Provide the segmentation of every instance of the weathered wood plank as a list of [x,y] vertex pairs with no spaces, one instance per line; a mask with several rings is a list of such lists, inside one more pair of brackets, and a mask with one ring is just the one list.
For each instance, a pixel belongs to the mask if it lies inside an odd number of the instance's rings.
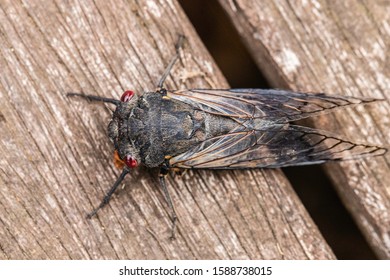
[[[336,2],[322,1],[244,1],[239,0],[225,1],[220,2],[241,34],[258,65],[268,77],[275,87],[285,87],[301,91],[334,93],[358,96],[367,96],[390,99],[390,70],[389,65],[390,27],[390,4],[382,1],[340,1]],[[390,153],[383,157],[325,165],[325,169],[335,183],[338,192],[379,258],[390,259]],[[388,100],[365,107],[358,107],[332,115],[314,119],[316,126],[331,131],[335,131],[356,142],[364,142],[387,145],[390,138],[390,109]]]
[[280,170],[230,172],[192,171],[168,181],[179,219],[176,241],[169,241],[170,229],[169,209],[159,188],[156,170],[136,169],[125,181],[125,186],[95,218],[88,220],[84,216],[98,204],[119,173],[112,164],[112,147],[105,132],[111,111],[104,106],[66,97],[66,92],[80,92],[118,98],[125,89],[132,88],[139,92],[153,90],[165,67],[174,52],[174,44],[180,32],[187,36],[181,62],[176,66],[167,82],[168,88],[191,87],[227,87],[226,82],[199,40],[177,3],[173,1],[8,1],[0,2],[0,64],[1,132],[0,253],[0,259],[239,259],[321,259],[335,258]]

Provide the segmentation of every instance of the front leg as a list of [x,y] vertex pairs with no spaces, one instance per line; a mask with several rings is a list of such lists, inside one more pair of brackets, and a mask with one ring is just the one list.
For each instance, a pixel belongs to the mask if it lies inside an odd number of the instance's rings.
[[114,184],[106,194],[103,199],[99,206],[94,209],[93,211],[88,214],[87,213],[87,218],[90,219],[102,208],[109,203],[110,200],[113,194],[119,186],[124,179],[126,175],[130,172],[130,169],[128,167],[124,167],[121,174],[118,178]]

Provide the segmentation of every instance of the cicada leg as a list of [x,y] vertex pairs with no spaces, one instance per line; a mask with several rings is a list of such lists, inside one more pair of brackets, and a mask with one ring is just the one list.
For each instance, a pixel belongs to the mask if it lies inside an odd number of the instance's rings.
[[104,206],[108,204],[113,194],[118,187],[124,179],[125,177],[129,172],[130,171],[129,168],[125,167],[120,175],[114,184],[106,194],[103,199],[99,206],[87,215],[87,218],[90,219],[95,215],[96,215],[97,211],[104,207]]
[[157,89],[156,92],[159,92],[162,88],[163,90],[163,85],[166,79],[177,60],[179,59],[180,55],[180,49],[182,48],[184,41],[184,35],[179,35],[179,38],[177,43],[175,46],[176,52],[174,56],[172,58],[170,62],[166,68],[160,80],[157,85]]
[[177,220],[177,216],[173,205],[172,200],[168,191],[165,179],[165,177],[168,173],[166,169],[165,168],[161,168],[160,172],[159,177],[160,184],[164,193],[166,200],[171,211],[172,226],[171,231],[171,239],[175,239],[175,233]]
[[81,97],[90,101],[98,101],[106,103],[111,103],[117,106],[120,104],[120,101],[115,99],[103,97],[91,95],[87,95],[82,93],[67,93],[67,95],[68,97],[77,96]]

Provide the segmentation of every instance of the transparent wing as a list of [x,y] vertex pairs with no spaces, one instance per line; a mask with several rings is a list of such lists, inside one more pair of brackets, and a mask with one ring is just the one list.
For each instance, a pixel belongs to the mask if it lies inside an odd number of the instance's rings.
[[167,96],[173,99],[181,101],[201,110],[211,113],[230,117],[243,119],[254,118],[263,118],[272,121],[284,123],[300,119],[341,107],[357,104],[373,102],[379,100],[371,98],[361,98],[338,96],[333,96],[322,94],[311,94],[288,91],[284,90],[264,89],[228,89],[224,90],[202,89],[185,90],[168,91]]
[[326,161],[354,159],[370,155],[370,156],[381,155],[385,153],[386,149],[380,147],[358,144],[343,140],[326,132],[310,128],[285,124],[286,125],[277,125],[260,130],[240,131],[234,132],[207,140],[198,145],[186,152],[170,159],[170,163],[171,167],[188,168],[235,169],[246,168],[270,168],[321,163]]

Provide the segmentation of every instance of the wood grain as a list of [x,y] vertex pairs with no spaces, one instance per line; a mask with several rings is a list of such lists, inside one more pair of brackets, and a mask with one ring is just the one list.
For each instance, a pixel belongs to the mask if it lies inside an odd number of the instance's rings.
[[[326,130],[337,132],[355,142],[381,144],[388,147],[390,136],[390,108],[388,100],[390,100],[390,3],[386,1],[341,1],[337,2],[325,1],[245,1],[237,0],[220,1],[246,43],[258,65],[275,87],[282,87],[309,92],[324,92],[336,94],[382,98],[387,100],[365,107],[358,107],[313,120],[316,126]],[[326,164],[325,169],[335,184],[337,191],[371,246],[379,258],[390,259],[390,156],[388,152],[384,157],[369,158],[361,161],[350,161],[337,164]]]
[[0,1],[0,67],[2,72],[0,80],[1,115],[0,208],[0,259],[333,259],[334,255],[301,204],[288,182],[279,170],[216,172],[208,171],[186,172],[183,177],[168,178],[168,185],[179,218],[177,239],[171,242],[169,211],[157,179],[157,170],[137,169],[128,176],[123,187],[106,207],[92,220],[85,219],[86,214],[99,204],[103,196],[119,174],[112,161],[113,148],[106,134],[106,128],[113,108],[66,96],[66,92],[81,92],[108,97],[118,98],[125,89],[133,89],[137,92],[153,91],[166,65],[174,53],[174,44],[180,33],[187,37],[180,63],[176,65],[166,84],[167,88],[198,87],[228,87],[223,77],[190,25],[176,1],[5,1]]

